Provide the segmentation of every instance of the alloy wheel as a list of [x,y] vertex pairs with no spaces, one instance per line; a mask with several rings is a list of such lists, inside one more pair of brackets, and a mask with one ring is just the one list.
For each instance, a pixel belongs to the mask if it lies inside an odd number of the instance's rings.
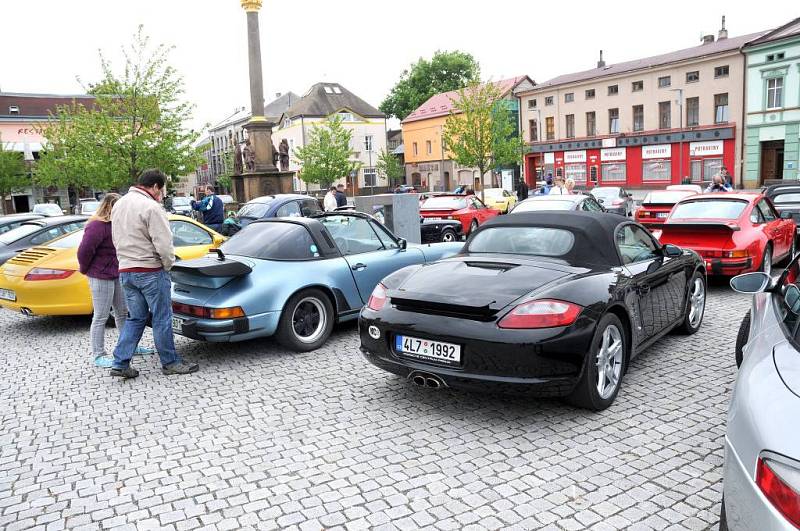
[[306,297],[298,302],[294,310],[292,317],[292,327],[295,335],[298,340],[304,343],[312,343],[318,340],[324,332],[326,325],[327,317],[324,305],[317,299],[313,297]]
[[619,385],[623,360],[623,343],[621,331],[616,325],[611,324],[603,331],[601,346],[597,354],[596,362],[597,374],[597,381],[596,385],[598,394],[601,399],[607,399],[613,395]]
[[456,236],[454,232],[448,230],[443,233],[441,242],[453,242],[456,240]]
[[771,251],[769,247],[765,250],[762,265],[762,272],[767,274],[771,276],[772,270],[772,258]]
[[478,222],[475,220],[473,220],[470,226],[470,234],[472,234],[478,227]]
[[694,279],[694,280],[690,295],[689,325],[690,324],[692,328],[697,328],[700,324],[703,317],[706,298],[705,287],[702,279],[698,277]]

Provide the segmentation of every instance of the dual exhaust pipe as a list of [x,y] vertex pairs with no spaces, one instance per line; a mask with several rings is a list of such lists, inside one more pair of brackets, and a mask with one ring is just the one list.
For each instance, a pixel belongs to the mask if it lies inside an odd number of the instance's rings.
[[435,389],[446,388],[447,386],[445,382],[439,377],[433,374],[416,371],[408,375],[408,379],[414,384],[420,387],[425,387]]
[[28,317],[32,317],[34,315],[32,311],[28,308],[21,308],[20,311],[22,314]]

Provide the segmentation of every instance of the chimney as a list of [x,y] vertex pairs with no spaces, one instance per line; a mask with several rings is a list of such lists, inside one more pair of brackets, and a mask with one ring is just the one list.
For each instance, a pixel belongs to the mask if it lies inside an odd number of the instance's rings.
[[722,19],[722,24],[721,28],[718,33],[718,40],[728,39],[728,33],[726,28],[725,27],[725,17],[723,14]]
[[707,34],[709,35],[704,35],[702,38],[702,43],[703,45],[712,43],[716,40],[713,34]]
[[606,64],[604,60],[603,59],[603,51],[601,50],[600,49],[599,60],[597,63],[597,68],[602,68],[606,66]]
[[280,92],[276,92],[278,93],[275,93],[275,97],[276,99],[280,98],[282,94]]

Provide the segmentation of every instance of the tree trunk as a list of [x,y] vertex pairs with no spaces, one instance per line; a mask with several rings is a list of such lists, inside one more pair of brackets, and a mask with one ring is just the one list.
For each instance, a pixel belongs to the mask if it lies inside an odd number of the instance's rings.
[[6,200],[5,199],[6,195],[3,191],[1,198],[2,202],[2,213],[3,215],[7,215],[6,209],[7,210]]

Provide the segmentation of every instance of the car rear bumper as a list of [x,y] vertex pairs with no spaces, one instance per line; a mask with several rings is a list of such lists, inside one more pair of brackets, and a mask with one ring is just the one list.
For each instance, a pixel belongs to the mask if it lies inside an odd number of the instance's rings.
[[54,316],[85,315],[91,315],[93,311],[91,296],[86,278],[76,272],[65,280],[27,281],[20,277],[0,274],[0,288],[13,291],[16,297],[14,301],[0,299],[0,307],[29,315]]
[[211,342],[236,342],[261,337],[272,336],[277,329],[281,312],[269,312],[233,319],[201,319],[174,313],[174,317],[182,320],[180,328],[172,327],[175,333],[192,339]]
[[[411,314],[394,310],[382,311],[380,318],[375,311],[364,308],[359,319],[359,333],[361,341],[361,352],[370,363],[387,371],[407,378],[419,372],[437,376],[445,385],[460,389],[550,397],[568,396],[577,384],[594,331],[594,321],[588,318],[579,318],[575,325],[565,328],[530,330],[499,330],[495,324],[431,315]],[[394,339],[397,334],[452,343],[461,345],[461,361],[459,366],[445,366],[437,363],[403,357],[394,350]],[[405,314],[405,318],[392,319],[391,325],[383,316],[387,314]],[[369,329],[376,326],[380,334],[377,340],[370,335]]]
[[734,276],[754,270],[752,258],[721,259],[717,258],[703,258],[708,275],[723,276]]

